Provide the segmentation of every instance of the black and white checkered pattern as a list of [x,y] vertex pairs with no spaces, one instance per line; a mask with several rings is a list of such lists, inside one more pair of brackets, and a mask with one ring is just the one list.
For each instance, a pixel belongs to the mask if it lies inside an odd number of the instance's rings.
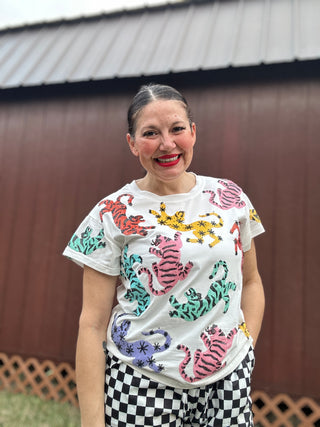
[[188,389],[177,389],[153,381],[137,372],[113,356],[107,358],[105,397],[105,407],[106,411],[105,418],[107,427],[142,427],[146,426],[171,427],[193,427],[197,426],[218,427],[253,427],[253,417],[251,407],[250,389],[251,375],[254,364],[254,353],[251,347],[248,354],[235,371],[223,379],[213,384],[203,387]]

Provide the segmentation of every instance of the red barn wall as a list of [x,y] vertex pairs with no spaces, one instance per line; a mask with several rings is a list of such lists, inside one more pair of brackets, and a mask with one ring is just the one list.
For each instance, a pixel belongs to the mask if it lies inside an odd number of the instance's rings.
[[[143,173],[136,159],[130,153],[125,140],[127,106],[141,81],[128,84],[102,87],[88,91],[67,91],[58,94],[27,91],[23,96],[16,92],[0,99],[0,165],[1,199],[0,222],[0,335],[1,351],[73,363],[79,314],[81,307],[81,269],[61,256],[64,247],[81,220],[99,199]],[[229,178],[241,185],[252,200],[268,232],[256,239],[259,264],[265,287],[267,303],[261,338],[256,349],[257,360],[253,387],[271,392],[282,392],[319,398],[319,363],[320,345],[318,330],[320,323],[318,304],[320,299],[318,241],[320,159],[320,80],[315,77],[269,78],[231,80],[214,82],[210,79],[166,79],[169,83],[177,86],[189,100],[197,126],[197,140],[192,170],[202,174]]]

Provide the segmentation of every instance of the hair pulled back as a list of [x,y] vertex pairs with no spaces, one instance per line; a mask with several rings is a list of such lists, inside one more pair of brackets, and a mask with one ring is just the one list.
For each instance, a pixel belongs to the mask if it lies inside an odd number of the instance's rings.
[[190,124],[192,123],[191,111],[188,104],[186,100],[181,93],[171,86],[151,83],[153,84],[143,85],[133,99],[131,104],[128,110],[127,118],[128,122],[128,131],[131,136],[134,137],[136,130],[136,125],[137,119],[139,114],[145,106],[154,101],[159,100],[175,100],[181,102],[185,108]]

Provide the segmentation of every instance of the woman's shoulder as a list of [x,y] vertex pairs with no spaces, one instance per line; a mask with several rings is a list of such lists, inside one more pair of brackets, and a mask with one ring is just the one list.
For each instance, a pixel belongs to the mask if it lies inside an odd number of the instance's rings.
[[123,197],[127,196],[127,197],[131,196],[133,197],[135,193],[135,189],[133,183],[128,183],[111,193],[108,194],[99,200],[97,204],[98,206],[102,204],[103,202],[107,200],[115,202],[120,201]]
[[218,177],[204,176],[201,175],[197,177],[202,181],[204,187],[208,187],[226,189],[237,189],[242,192],[242,188],[235,182],[232,180],[228,178],[220,178]]
[[100,212],[105,208],[112,209],[119,207],[124,204],[127,205],[131,205],[132,201],[134,197],[134,186],[130,183],[125,185],[124,186],[113,192],[106,195],[98,200],[95,204],[90,212],[90,216],[100,216]]

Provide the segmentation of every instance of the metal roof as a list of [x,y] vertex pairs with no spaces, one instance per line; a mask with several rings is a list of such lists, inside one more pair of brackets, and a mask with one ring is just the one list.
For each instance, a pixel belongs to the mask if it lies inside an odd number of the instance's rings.
[[0,88],[46,85],[61,83],[154,75],[226,68],[316,59],[320,58],[320,0],[213,0],[199,3],[187,2],[140,9],[67,21],[61,21],[7,29],[0,31]]

